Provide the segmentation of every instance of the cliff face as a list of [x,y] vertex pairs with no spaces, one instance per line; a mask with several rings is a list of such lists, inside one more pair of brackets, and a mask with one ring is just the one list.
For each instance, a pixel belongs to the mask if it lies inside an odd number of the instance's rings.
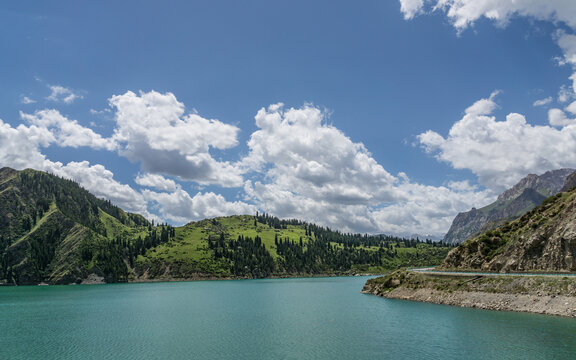
[[550,171],[538,176],[533,174],[527,176],[511,188],[507,190],[498,197],[497,201],[489,205],[479,209],[474,208],[467,212],[459,213],[454,220],[449,230],[444,238],[444,242],[455,244],[461,243],[478,233],[492,229],[500,225],[509,220],[517,218],[542,203],[544,199],[559,192],[563,186],[567,177],[575,170],[572,169],[562,169],[558,170]]
[[542,205],[528,212],[520,218],[465,242],[450,252],[442,264],[442,268],[463,269],[472,269],[495,272],[535,271],[576,271],[576,188],[569,192],[561,193],[545,200]]
[[576,187],[576,171],[572,173],[566,178],[566,179],[561,191],[565,192],[568,191],[573,188]]

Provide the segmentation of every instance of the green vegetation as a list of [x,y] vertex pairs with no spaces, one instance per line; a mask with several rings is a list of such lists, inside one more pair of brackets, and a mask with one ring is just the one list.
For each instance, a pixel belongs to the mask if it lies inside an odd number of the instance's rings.
[[152,248],[137,258],[135,276],[149,279],[158,278],[239,277],[264,277],[271,276],[372,273],[381,273],[403,266],[423,266],[437,264],[443,259],[451,247],[429,241],[425,242],[381,235],[375,236],[356,234],[346,234],[297,220],[283,220],[263,214],[255,216],[246,215],[217,218],[192,223],[180,228],[176,228],[175,237],[168,242]]
[[102,277],[108,282],[161,279],[236,278],[257,278],[273,276],[298,276],[369,273],[381,273],[404,266],[423,266],[439,264],[451,248],[445,244],[380,235],[376,236],[343,233],[297,220],[283,220],[264,214],[233,216],[193,222],[181,227],[150,223],[141,216],[127,213],[105,200],[98,199],[74,182],[34,170],[17,171],[6,168],[0,170],[0,284],[68,283],[80,282],[91,274]]

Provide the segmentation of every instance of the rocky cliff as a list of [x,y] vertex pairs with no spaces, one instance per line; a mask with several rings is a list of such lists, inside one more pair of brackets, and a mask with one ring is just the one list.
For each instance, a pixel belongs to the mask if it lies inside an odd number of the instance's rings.
[[572,272],[576,271],[576,188],[570,191],[560,193],[545,200],[542,205],[530,211],[518,219],[469,240],[450,252],[442,264],[442,268],[469,270],[471,269],[496,272],[537,271]]
[[448,232],[444,238],[444,242],[454,244],[458,244],[463,242],[479,232],[483,232],[494,228],[509,220],[517,218],[539,205],[546,198],[559,192],[563,186],[568,176],[575,171],[572,169],[558,169],[560,170],[549,171],[541,175],[530,174],[524,178],[514,186],[503,193],[498,197],[497,201],[489,205],[479,209],[474,208],[467,212],[459,213],[455,218]]
[[572,173],[566,178],[566,179],[562,188],[561,191],[565,192],[568,191],[573,188],[576,187],[576,171]]

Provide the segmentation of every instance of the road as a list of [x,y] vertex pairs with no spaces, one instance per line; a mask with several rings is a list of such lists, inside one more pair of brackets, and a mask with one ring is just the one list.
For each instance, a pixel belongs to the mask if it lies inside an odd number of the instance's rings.
[[537,276],[560,277],[576,277],[576,273],[533,273],[535,272],[527,273],[500,273],[478,272],[469,272],[447,271],[439,271],[432,267],[426,268],[418,268],[408,269],[411,271],[429,274],[434,275],[457,276],[522,276]]

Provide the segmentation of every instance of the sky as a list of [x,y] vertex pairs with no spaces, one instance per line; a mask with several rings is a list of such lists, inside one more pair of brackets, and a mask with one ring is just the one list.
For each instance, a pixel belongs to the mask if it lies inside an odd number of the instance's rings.
[[110,1],[65,0],[49,1],[0,2],[0,167],[40,169],[75,181],[97,196],[156,221],[178,225],[210,217],[264,212],[283,218],[297,218],[344,231],[367,233],[444,235],[457,213],[489,204],[497,195],[527,175],[565,167],[576,168],[576,2],[569,0],[524,0],[274,1],[264,0],[166,1],[136,0]]

